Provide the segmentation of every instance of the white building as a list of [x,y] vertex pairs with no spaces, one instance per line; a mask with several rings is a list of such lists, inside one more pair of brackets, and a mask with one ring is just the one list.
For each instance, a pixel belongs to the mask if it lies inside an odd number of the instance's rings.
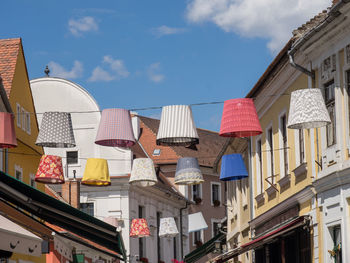
[[[80,197],[81,209],[103,220],[108,218],[119,226],[130,262],[135,262],[141,257],[147,258],[150,263],[156,263],[160,261],[169,262],[174,258],[181,260],[181,255],[186,255],[188,251],[187,217],[186,200],[182,195],[176,192],[162,175],[163,180],[153,187],[145,188],[131,187],[128,183],[134,153],[128,149],[100,146],[94,143],[101,116],[100,108],[92,96],[80,86],[70,81],[59,78],[45,77],[30,81],[35,106],[38,116],[39,128],[43,112],[54,111],[71,112],[76,146],[72,148],[45,148],[45,153],[63,157],[64,164],[66,171],[66,178],[72,179],[74,175],[79,179],[83,176],[87,158],[102,158],[107,159],[112,183],[109,187],[96,187],[82,186],[80,190]],[[171,216],[177,219],[178,229],[181,223],[183,235],[172,239],[159,239],[157,233],[158,218]],[[129,232],[131,219],[140,217],[146,218],[150,226],[151,236],[143,239],[137,239],[129,238]],[[135,134],[137,134],[137,116],[133,120]],[[138,148],[138,157],[146,156],[142,149]],[[55,186],[56,191],[60,191],[60,187]],[[179,213],[184,214],[181,221]]]

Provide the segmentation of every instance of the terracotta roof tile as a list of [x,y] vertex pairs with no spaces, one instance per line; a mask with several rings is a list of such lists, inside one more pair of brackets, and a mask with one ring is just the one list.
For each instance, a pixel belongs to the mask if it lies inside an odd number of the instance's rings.
[[323,11],[312,18],[304,24],[297,28],[298,29],[293,30],[293,40],[297,40],[303,37],[304,36],[314,28],[319,25],[323,21],[327,18],[328,12],[327,14],[327,10],[323,10]]
[[10,94],[12,83],[13,78],[15,71],[16,64],[20,46],[21,44],[21,40],[20,38],[17,38],[13,39],[4,39],[0,40],[0,74],[3,80],[3,85],[7,94],[9,98]]

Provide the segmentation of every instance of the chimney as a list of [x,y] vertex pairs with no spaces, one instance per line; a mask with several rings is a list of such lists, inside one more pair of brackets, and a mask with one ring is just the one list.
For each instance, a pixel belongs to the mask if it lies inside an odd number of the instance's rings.
[[63,199],[67,201],[69,204],[75,208],[80,209],[80,181],[76,179],[75,175],[77,171],[73,170],[74,176],[74,178],[68,178],[64,184],[62,186],[62,195]]

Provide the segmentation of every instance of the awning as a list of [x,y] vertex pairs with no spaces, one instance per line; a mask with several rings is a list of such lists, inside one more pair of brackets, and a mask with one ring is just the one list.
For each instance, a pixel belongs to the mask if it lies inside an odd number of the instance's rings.
[[20,226],[6,218],[0,215],[0,249],[3,250],[17,253],[22,254],[34,256],[41,256],[41,247],[42,239]]
[[299,217],[293,218],[283,223],[278,225],[273,229],[266,232],[257,237],[253,240],[249,242],[242,245],[238,248],[233,249],[224,254],[214,262],[218,263],[225,262],[245,252],[263,245],[273,239],[300,226],[307,224],[309,220],[309,216],[301,216]]
[[107,248],[119,254],[122,260],[126,260],[126,255],[121,235],[117,232],[115,227],[89,215],[36,189],[10,176],[3,172],[0,172],[0,195],[5,201],[16,205],[21,208],[46,221],[68,230]]
[[214,251],[215,247],[215,243],[213,243],[217,240],[222,241],[226,239],[226,235],[220,232],[219,234],[218,234],[208,241],[201,246],[191,252],[185,256],[184,261],[184,262],[189,263],[195,262],[204,256]]

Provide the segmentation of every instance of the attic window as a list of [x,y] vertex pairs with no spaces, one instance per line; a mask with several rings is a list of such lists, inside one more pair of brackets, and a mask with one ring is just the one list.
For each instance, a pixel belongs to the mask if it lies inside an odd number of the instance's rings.
[[153,154],[153,156],[159,156],[161,152],[161,150],[159,149],[154,149]]

